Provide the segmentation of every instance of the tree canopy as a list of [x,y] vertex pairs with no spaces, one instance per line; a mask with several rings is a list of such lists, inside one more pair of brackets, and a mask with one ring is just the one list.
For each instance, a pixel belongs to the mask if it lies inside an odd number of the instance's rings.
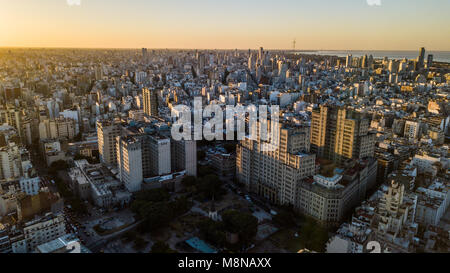
[[247,242],[251,240],[256,236],[257,232],[258,223],[258,219],[249,213],[232,210],[228,210],[222,214],[223,221],[226,231],[238,234],[241,241]]

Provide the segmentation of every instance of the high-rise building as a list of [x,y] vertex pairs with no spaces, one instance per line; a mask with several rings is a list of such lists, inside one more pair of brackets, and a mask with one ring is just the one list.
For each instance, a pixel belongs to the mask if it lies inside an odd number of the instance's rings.
[[121,136],[117,137],[117,162],[119,170],[120,179],[125,185],[129,191],[134,192],[141,190],[142,182],[145,178],[149,178],[171,174],[172,170],[172,165],[171,140],[161,134],[154,133],[150,134],[144,133],[146,134],[140,134],[125,136]]
[[399,69],[399,62],[395,60],[390,60],[389,63],[388,69],[391,74],[393,73],[397,73]]
[[265,151],[264,148],[267,143],[258,137],[256,141],[249,138],[243,140],[237,145],[236,165],[237,177],[240,182],[244,184],[248,190],[257,194],[269,200],[274,203],[285,205],[295,205],[297,181],[301,179],[315,174],[315,162],[316,156],[309,153],[310,149],[310,130],[309,126],[301,126],[288,123],[280,125],[280,136],[276,144],[278,148],[272,151]]
[[418,59],[418,67],[419,69],[423,69],[424,68],[425,56],[425,48],[422,47],[420,50],[420,51]]
[[261,63],[263,62],[264,58],[264,51],[263,47],[260,47],[258,54],[258,62]]
[[252,52],[249,57],[248,64],[248,68],[251,72],[252,71],[256,69],[256,57]]
[[100,65],[98,65],[95,69],[95,78],[98,82],[99,81],[103,79],[103,67]]
[[204,71],[206,64],[206,56],[204,54],[200,53],[198,53],[198,74],[202,75]]
[[146,48],[142,48],[142,56],[144,60],[146,60],[148,56],[148,49]]
[[420,135],[421,131],[421,125],[420,121],[415,121],[409,120],[405,122],[404,137],[411,139],[411,140],[418,139]]
[[427,63],[427,67],[428,69],[432,67],[433,65],[433,60],[434,56],[433,54],[429,54],[428,56]]
[[119,177],[120,181],[124,184],[128,191],[133,192],[141,191],[143,179],[142,148],[142,142],[137,138],[133,136],[120,137],[120,135],[117,139],[117,162],[119,170]]
[[135,82],[139,84],[144,83],[146,80],[148,75],[147,72],[143,71],[136,71],[135,76]]
[[77,124],[75,120],[68,118],[58,118],[56,119],[48,120],[43,120],[39,125],[39,136],[40,140],[51,139],[66,138],[70,140],[76,136],[77,130]]
[[170,139],[157,134],[151,135],[146,135],[142,138],[143,142],[143,146],[148,148],[148,151],[145,152],[143,156],[148,159],[146,162],[150,164],[144,166],[145,171],[144,172],[148,174],[145,178],[156,176],[160,176],[170,174],[172,170],[171,165],[171,141]]
[[368,66],[368,56],[367,54],[363,56],[362,61],[361,67],[363,68],[367,68]]
[[413,246],[412,242],[417,233],[417,224],[415,224],[415,218],[417,203],[417,195],[411,193],[405,188],[405,184],[400,183],[393,179],[387,191],[382,197],[375,211],[375,216],[373,219],[376,240],[386,247],[393,249],[397,252],[409,252],[412,250]]
[[28,195],[38,195],[40,190],[40,186],[41,180],[39,177],[31,178],[22,177],[19,182],[22,193],[23,192]]
[[32,140],[31,133],[31,129],[33,121],[31,117],[27,116],[23,109],[19,109],[13,105],[7,105],[3,107],[0,107],[0,124],[7,124],[13,127],[17,130],[19,136],[22,140],[22,143],[31,144]]
[[20,150],[19,146],[12,142],[10,142],[5,146],[0,148],[0,180],[5,180],[18,178],[23,175],[22,162]]
[[368,132],[371,120],[363,114],[342,107],[330,106],[320,106],[320,109],[313,109],[311,124],[311,149],[317,156],[331,160],[339,164],[348,159],[360,159],[374,156],[375,140],[375,135]]
[[155,90],[151,90],[147,88],[143,88],[143,96],[144,112],[149,116],[156,117],[159,115],[158,110],[158,98],[157,91]]
[[175,141],[171,140],[171,148],[172,172],[181,171],[186,171],[187,176],[197,176],[197,148],[196,141],[189,141],[183,140],[179,141]]
[[104,120],[106,121],[97,121],[97,130],[99,150],[100,159],[102,163],[115,166],[117,162],[116,138],[121,134],[122,130],[122,126],[118,123]]
[[351,67],[352,65],[352,60],[353,62],[352,57],[352,55],[347,55],[346,60],[346,67]]

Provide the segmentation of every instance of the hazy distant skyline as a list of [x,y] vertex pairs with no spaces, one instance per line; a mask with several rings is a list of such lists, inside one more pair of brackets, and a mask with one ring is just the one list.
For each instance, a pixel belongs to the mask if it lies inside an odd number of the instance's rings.
[[450,1],[434,0],[317,0],[313,1],[293,0],[226,0],[79,0],[0,0],[0,47],[59,47],[82,48],[161,48],[242,49],[263,47],[269,49],[292,49],[293,39],[297,41],[296,49],[301,50],[416,50],[422,46],[433,51],[450,51],[450,41],[448,34],[450,30]]

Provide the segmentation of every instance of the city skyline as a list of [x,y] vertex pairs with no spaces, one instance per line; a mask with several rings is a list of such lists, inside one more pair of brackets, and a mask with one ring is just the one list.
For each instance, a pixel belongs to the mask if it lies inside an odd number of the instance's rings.
[[[450,22],[445,12],[450,9],[450,3],[432,1],[372,1],[362,0],[332,1],[298,1],[284,0],[276,5],[268,1],[246,1],[242,3],[235,1],[222,2],[198,0],[186,2],[177,0],[165,1],[149,1],[133,0],[124,5],[122,1],[87,0],[83,1],[63,0],[50,0],[36,1],[28,0],[12,2],[0,0],[0,32],[4,34],[0,38],[0,47],[102,48],[157,48],[240,49],[257,48],[263,44],[268,49],[293,49],[293,41],[296,40],[296,50],[415,50],[423,45],[430,51],[450,51],[450,42],[443,34]],[[438,5],[442,8],[433,9]]]
[[[304,254],[425,253],[450,253],[450,78],[449,1],[389,0],[278,0],[127,0],[0,0],[0,255],[63,253],[134,254],[147,257],[145,266],[182,271],[207,272],[277,270],[282,265],[297,269]],[[410,263],[401,261],[402,269]]]

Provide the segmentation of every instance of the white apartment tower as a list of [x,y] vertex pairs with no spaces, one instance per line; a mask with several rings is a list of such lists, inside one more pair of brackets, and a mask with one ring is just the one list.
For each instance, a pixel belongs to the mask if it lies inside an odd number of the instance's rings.
[[117,162],[119,169],[119,178],[121,182],[123,182],[128,191],[133,192],[141,191],[143,179],[142,150],[142,142],[137,138],[133,136],[128,136],[126,137],[117,137]]
[[8,145],[0,148],[0,180],[5,180],[17,178],[23,174],[21,156],[19,148],[15,143],[9,143]]
[[120,124],[114,122],[108,121],[97,121],[97,128],[98,140],[100,159],[102,163],[115,166],[117,164],[116,160],[117,160],[116,138],[121,135],[122,127]]
[[152,136],[150,139],[150,143],[151,147],[150,152],[151,156],[150,157],[152,162],[151,167],[152,173],[156,176],[166,175],[171,173],[171,146],[170,139],[166,138],[162,138],[158,136]]

